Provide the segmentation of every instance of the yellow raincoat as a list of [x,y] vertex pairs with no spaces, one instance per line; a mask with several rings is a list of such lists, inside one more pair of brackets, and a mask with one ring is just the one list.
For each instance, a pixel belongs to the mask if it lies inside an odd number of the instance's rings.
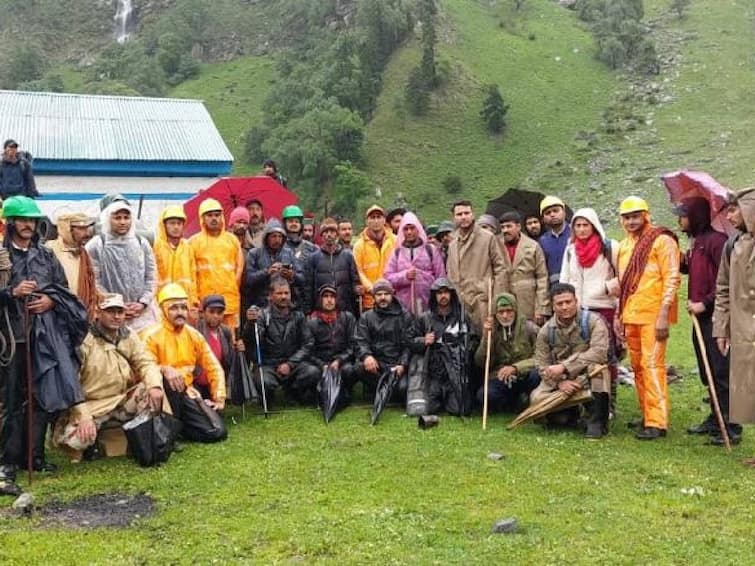
[[189,296],[189,303],[191,307],[198,308],[199,302],[196,280],[197,272],[194,254],[188,240],[182,238],[174,249],[168,240],[164,222],[168,218],[178,217],[178,213],[170,206],[162,212],[156,231],[153,247],[156,262],[158,277],[158,293],[167,283],[176,283],[182,286]]
[[159,366],[171,366],[182,376],[187,387],[192,387],[195,367],[199,366],[205,370],[208,380],[211,399],[216,402],[226,399],[225,375],[221,366],[213,354],[208,344],[199,331],[187,324],[177,330],[165,317],[164,311],[162,322],[145,329],[140,333],[147,351],[154,359]]
[[371,294],[372,286],[377,280],[381,279],[395,247],[395,236],[387,227],[380,248],[376,242],[369,237],[367,227],[362,233],[360,238],[353,247],[353,255],[360,279],[361,284],[364,288],[365,292],[363,303],[364,308],[372,308],[375,300]]
[[238,238],[225,230],[225,222],[223,218],[220,235],[216,236],[209,235],[201,216],[208,211],[216,210],[217,202],[210,198],[201,203],[199,210],[201,231],[190,238],[189,243],[193,251],[196,265],[196,278],[197,292],[200,300],[211,294],[221,295],[225,298],[226,306],[224,322],[232,328],[239,326],[240,298],[240,287],[241,279],[244,269],[244,256]]

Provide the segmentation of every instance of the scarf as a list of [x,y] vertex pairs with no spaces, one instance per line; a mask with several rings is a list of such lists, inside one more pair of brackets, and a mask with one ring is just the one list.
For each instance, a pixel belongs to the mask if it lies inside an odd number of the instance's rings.
[[621,288],[619,306],[619,313],[622,313],[627,300],[637,289],[641,277],[645,270],[648,258],[654,242],[657,237],[663,234],[670,236],[676,241],[676,235],[667,228],[663,227],[655,227],[650,230],[640,238],[634,249],[620,283]]
[[80,264],[78,287],[76,294],[87,309],[88,319],[93,322],[96,315],[96,307],[98,300],[95,277],[92,262],[88,252],[81,247],[80,251],[79,266]]
[[327,312],[319,310],[317,310],[312,313],[313,318],[316,318],[331,326],[336,323],[338,313],[336,309],[331,312]]
[[592,267],[602,251],[603,247],[603,243],[600,237],[597,233],[593,233],[589,238],[583,239],[575,238],[574,243],[575,250],[580,267],[584,268],[588,268]]

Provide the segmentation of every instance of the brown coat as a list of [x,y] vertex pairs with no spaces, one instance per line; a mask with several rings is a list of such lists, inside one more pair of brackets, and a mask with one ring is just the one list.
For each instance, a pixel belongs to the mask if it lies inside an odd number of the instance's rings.
[[485,318],[488,314],[488,287],[490,278],[493,277],[493,298],[504,292],[510,292],[509,278],[503,253],[496,237],[475,224],[465,236],[458,229],[454,232],[449,248],[446,268],[448,277],[454,285],[473,323],[479,331]]
[[512,262],[507,251],[502,236],[499,240],[509,276],[512,291],[516,298],[519,306],[519,310],[528,320],[534,320],[536,315],[547,317],[550,313],[550,305],[548,297],[548,273],[544,254],[539,244],[522,233]]
[[738,423],[755,423],[755,188],[739,193],[738,200],[748,231],[740,237],[734,246],[729,259],[725,248],[722,258],[717,283],[713,331],[714,337],[729,337],[731,341],[730,356],[730,421]]

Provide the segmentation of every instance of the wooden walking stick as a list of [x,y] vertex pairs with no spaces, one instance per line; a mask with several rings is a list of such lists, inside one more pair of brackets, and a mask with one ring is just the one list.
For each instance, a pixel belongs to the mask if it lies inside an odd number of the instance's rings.
[[[487,342],[486,349],[486,356],[484,377],[483,390],[483,404],[482,425],[482,429],[486,430],[487,425],[488,405],[488,384],[490,372],[491,349],[492,335],[492,327],[487,333],[486,338]],[[493,279],[492,275],[488,282],[488,317],[492,317],[493,303],[492,295],[493,293]]]
[[727,452],[731,452],[731,445],[726,424],[723,419],[720,408],[710,366],[708,360],[707,353],[698,319],[696,314],[690,313],[692,319],[695,335],[701,352],[708,385],[709,386],[711,403],[713,407],[716,418]]
[[416,316],[417,315],[416,298],[415,285],[415,281],[413,278],[410,283],[410,289],[411,313]]

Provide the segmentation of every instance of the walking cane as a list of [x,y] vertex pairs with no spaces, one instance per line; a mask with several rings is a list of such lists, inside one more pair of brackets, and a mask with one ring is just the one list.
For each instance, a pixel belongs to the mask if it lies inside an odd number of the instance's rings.
[[[482,429],[486,430],[487,425],[488,405],[488,383],[490,372],[491,346],[492,336],[492,328],[487,331],[486,341],[487,339],[485,368],[483,388],[483,404]],[[493,278],[491,277],[488,283],[488,317],[492,316],[492,300]]]
[[727,428],[722,416],[712,376],[712,372],[708,360],[707,353],[697,315],[694,313],[690,313],[692,319],[695,335],[702,354],[703,363],[710,392],[710,397],[716,418],[727,452],[731,452],[731,444]]
[[415,281],[413,278],[410,283],[410,293],[411,309],[411,313],[416,316],[417,315],[416,300],[415,285]]
[[264,381],[264,377],[262,367],[261,352],[258,328],[258,324],[255,320],[254,325],[257,363],[260,379],[264,417],[268,418],[269,415],[266,397],[266,393]]
[[29,485],[32,486],[33,468],[33,414],[32,410],[33,404],[33,387],[32,364],[30,341],[31,330],[30,317],[28,310],[28,295],[24,303],[24,324],[25,346],[25,368],[27,391],[27,468]]

